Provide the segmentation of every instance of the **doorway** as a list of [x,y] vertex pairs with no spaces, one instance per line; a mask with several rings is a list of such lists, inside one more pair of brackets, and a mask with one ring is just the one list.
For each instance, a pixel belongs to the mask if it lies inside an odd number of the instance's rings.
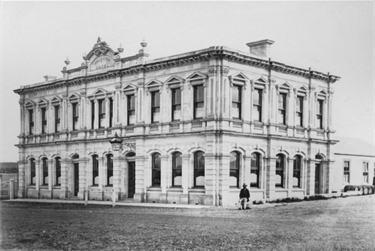
[[134,197],[135,189],[135,163],[134,161],[132,162],[128,162],[128,198],[132,198]]
[[74,191],[73,195],[76,196],[78,195],[79,189],[79,163],[74,163]]
[[315,194],[320,194],[320,182],[321,184],[320,177],[320,169],[321,165],[320,163],[316,163],[315,166]]

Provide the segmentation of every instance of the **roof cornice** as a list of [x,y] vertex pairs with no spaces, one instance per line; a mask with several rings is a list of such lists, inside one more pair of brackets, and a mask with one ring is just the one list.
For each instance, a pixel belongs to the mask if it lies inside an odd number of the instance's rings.
[[35,86],[30,85],[24,86],[18,89],[14,90],[15,93],[22,94],[57,88],[59,87],[75,85],[114,78],[121,76],[136,74],[142,72],[148,72],[195,63],[200,62],[207,61],[214,58],[219,59],[226,59],[226,60],[259,68],[269,69],[273,71],[315,79],[331,83],[338,81],[340,77],[308,69],[304,69],[288,65],[274,61],[257,58],[222,46],[215,46],[202,50],[173,56],[169,58],[165,58],[153,60],[140,65],[136,65],[121,69],[110,70],[104,73],[84,76],[79,76],[72,79],[61,79]]

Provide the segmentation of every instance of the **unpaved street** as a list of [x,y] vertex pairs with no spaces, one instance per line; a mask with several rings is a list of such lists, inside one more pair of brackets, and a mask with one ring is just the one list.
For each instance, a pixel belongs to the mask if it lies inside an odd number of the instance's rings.
[[87,205],[59,204],[26,203],[16,202],[0,202],[1,208],[1,250],[19,249],[30,250],[215,250],[375,250],[375,195],[370,195],[317,201],[291,203],[275,207],[253,206],[252,210],[241,211],[230,208],[186,209],[174,209],[131,207],[116,207]]

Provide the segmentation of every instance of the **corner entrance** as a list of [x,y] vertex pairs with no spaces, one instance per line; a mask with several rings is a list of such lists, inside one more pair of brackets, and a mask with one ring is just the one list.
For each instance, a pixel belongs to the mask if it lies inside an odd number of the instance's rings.
[[79,163],[74,163],[74,191],[73,195],[76,196],[78,195],[79,187]]
[[128,162],[128,198],[132,198],[134,197],[135,189],[135,162]]
[[319,164],[315,164],[315,194],[319,194],[320,192],[320,166],[321,166],[320,163]]

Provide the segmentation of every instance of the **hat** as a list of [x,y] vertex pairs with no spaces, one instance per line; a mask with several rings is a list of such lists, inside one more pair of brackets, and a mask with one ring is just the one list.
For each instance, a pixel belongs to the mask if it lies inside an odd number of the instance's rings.
[[243,187],[247,187],[246,183],[243,183]]

